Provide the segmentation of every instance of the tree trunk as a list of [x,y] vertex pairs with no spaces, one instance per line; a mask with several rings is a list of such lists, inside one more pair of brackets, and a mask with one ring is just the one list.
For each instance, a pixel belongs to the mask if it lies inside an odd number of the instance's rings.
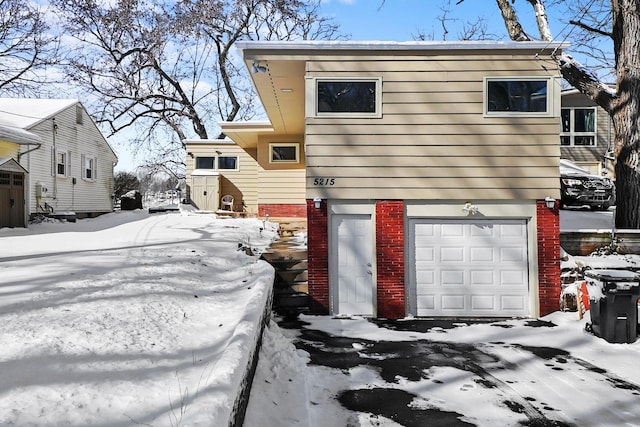
[[616,59],[617,87],[617,98],[609,113],[613,123],[616,161],[616,183],[617,205],[615,222],[616,228],[631,229],[640,229],[640,130],[637,125],[640,114],[640,4],[637,0],[612,0],[613,29],[612,34]]

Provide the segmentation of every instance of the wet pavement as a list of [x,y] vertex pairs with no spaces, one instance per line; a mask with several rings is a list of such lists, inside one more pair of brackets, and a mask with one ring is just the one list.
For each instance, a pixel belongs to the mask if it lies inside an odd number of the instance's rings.
[[[310,355],[310,365],[335,369],[347,375],[355,368],[364,368],[374,372],[381,378],[375,384],[332,390],[340,404],[349,411],[368,414],[372,425],[386,425],[384,419],[402,426],[469,426],[500,425],[531,426],[638,425],[640,418],[621,410],[614,405],[599,407],[596,420],[589,416],[589,408],[581,409],[592,393],[605,389],[610,390],[605,397],[616,402],[640,402],[640,387],[572,355],[567,351],[542,345],[534,346],[495,341],[476,343],[463,343],[425,339],[405,341],[376,341],[334,335],[312,328],[304,321],[280,322],[280,327],[295,332],[294,345]],[[421,333],[450,330],[469,325],[447,320],[422,321],[372,321],[380,328]],[[531,330],[557,327],[554,323],[538,320],[527,320],[519,326]],[[490,328],[512,328],[510,322],[486,322]],[[496,406],[495,410],[473,407],[488,402]],[[469,405],[452,410],[452,403],[469,401]],[[507,414],[504,424],[494,424],[501,412]],[[584,416],[573,415],[582,411]],[[344,425],[361,425],[352,422]]]

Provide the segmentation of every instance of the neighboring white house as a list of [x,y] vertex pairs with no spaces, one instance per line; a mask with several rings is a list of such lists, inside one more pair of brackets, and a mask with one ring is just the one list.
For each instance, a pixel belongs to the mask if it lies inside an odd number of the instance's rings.
[[117,161],[117,156],[81,103],[74,99],[22,99],[0,98],[0,123],[9,129],[35,136],[29,144],[0,136],[0,156],[11,157],[27,172],[23,201],[12,201],[23,204],[28,217],[33,217],[39,214],[74,213],[76,217],[93,217],[113,210],[113,192],[114,186],[113,169]]

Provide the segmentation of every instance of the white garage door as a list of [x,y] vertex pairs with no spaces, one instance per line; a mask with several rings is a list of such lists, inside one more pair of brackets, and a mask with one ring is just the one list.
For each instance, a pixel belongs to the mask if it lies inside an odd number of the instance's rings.
[[484,317],[529,316],[529,297],[527,251],[527,229],[525,220],[460,220],[414,219],[410,221],[411,233],[412,265],[411,284],[415,292],[416,315],[421,316],[479,316]]

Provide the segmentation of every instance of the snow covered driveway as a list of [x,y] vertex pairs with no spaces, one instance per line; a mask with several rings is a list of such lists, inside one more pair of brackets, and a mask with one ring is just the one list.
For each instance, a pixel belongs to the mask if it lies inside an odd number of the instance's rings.
[[[259,400],[260,414],[276,414],[268,408],[276,405],[289,419],[269,419],[263,426],[306,425],[314,427],[363,426],[580,426],[640,426],[640,372],[637,368],[640,344],[611,344],[584,331],[584,320],[578,320],[576,313],[557,312],[541,320],[511,320],[473,324],[411,320],[392,322],[310,316],[303,316],[299,323],[282,323],[280,327],[271,327],[270,335],[278,331],[297,345],[286,363],[282,363],[284,348],[280,346],[277,357],[271,358],[266,344],[259,364],[271,365],[271,372],[259,368],[251,398]],[[260,399],[287,381],[304,385],[304,393],[291,391],[281,399],[275,397]],[[250,400],[249,421],[255,413]],[[292,371],[304,373],[304,382]],[[300,371],[301,362],[308,367]]]
[[249,245],[258,253],[278,237],[275,225],[255,219],[217,219],[213,216],[190,212],[150,215],[146,211],[118,212],[73,223],[42,223],[26,229],[0,229],[0,425],[36,426],[128,426],[136,424],[159,426],[225,426],[257,336],[256,326],[272,288],[273,267],[238,248]]

